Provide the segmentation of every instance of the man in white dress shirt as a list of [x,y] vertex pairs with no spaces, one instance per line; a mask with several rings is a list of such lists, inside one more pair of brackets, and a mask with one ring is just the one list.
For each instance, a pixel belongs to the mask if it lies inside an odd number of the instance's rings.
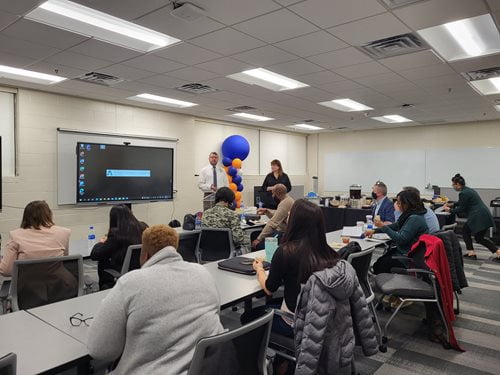
[[[216,192],[218,188],[225,187],[229,186],[227,175],[224,169],[217,165],[219,158],[217,152],[211,152],[208,159],[210,164],[202,168],[199,175],[199,179],[198,186],[200,190],[204,193],[204,198]],[[213,206],[213,200],[207,200],[203,199],[203,209],[205,210]]]

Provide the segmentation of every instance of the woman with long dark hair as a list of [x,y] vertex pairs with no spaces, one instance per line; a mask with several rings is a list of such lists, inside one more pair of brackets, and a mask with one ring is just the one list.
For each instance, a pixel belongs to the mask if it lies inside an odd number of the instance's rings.
[[261,189],[261,198],[263,199],[264,207],[274,209],[277,207],[278,202],[275,202],[272,197],[272,191],[275,185],[282,184],[286,187],[288,193],[292,188],[290,180],[287,174],[283,170],[281,162],[277,159],[271,160],[271,172],[267,174],[263,182]]
[[495,227],[495,223],[491,212],[481,199],[476,191],[466,186],[465,180],[460,174],[456,174],[452,179],[452,185],[455,190],[459,192],[459,199],[457,203],[453,204],[446,204],[443,209],[453,214],[462,213],[467,216],[467,221],[464,225],[462,231],[463,237],[468,253],[464,255],[465,258],[477,260],[477,256],[474,250],[472,236],[473,235],[476,242],[484,246],[496,256],[492,260],[500,263],[500,251],[494,243],[485,237],[487,232],[490,227]]
[[[242,322],[246,323],[262,315],[267,307],[271,307],[294,313],[296,306],[301,284],[305,283],[314,272],[333,267],[339,260],[338,254],[328,244],[326,239],[324,218],[319,206],[300,198],[292,206],[286,231],[281,244],[276,251],[271,261],[271,266],[268,277],[264,270],[262,260],[255,259],[253,266],[256,271],[259,282],[266,294],[271,295],[282,285],[284,285],[284,299],[273,299],[267,305],[242,315]],[[293,330],[290,321],[286,321],[281,317],[275,314],[273,324],[273,330],[283,335],[293,337]]]
[[[138,221],[128,207],[124,205],[116,205],[111,208],[109,218],[109,230],[107,236],[103,237],[94,247],[90,255],[92,260],[98,261],[98,265],[99,285],[101,290],[111,288],[114,284],[114,278],[103,270],[107,269],[113,269],[120,273],[128,246],[132,245],[141,244],[141,237],[145,226]],[[135,269],[140,268],[139,259],[131,259],[131,269]]]

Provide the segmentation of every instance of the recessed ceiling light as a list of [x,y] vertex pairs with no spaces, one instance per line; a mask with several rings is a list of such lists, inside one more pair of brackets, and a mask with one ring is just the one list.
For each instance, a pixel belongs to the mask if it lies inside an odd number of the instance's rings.
[[236,117],[245,119],[253,121],[260,121],[258,122],[274,120],[274,118],[271,118],[263,116],[252,114],[241,112],[242,113],[237,113],[229,115],[228,116]]
[[191,107],[199,104],[179,100],[166,97],[144,93],[134,96],[128,98],[128,99],[145,102],[165,105],[177,108],[182,108]]
[[494,20],[490,14],[487,14],[460,20],[420,30],[418,32],[434,50],[442,56],[446,61],[452,61],[493,54],[500,52],[500,35],[496,27]]
[[179,39],[166,35],[93,9],[67,0],[48,0],[24,16],[28,19],[87,36],[127,48],[143,52],[149,52],[156,49],[165,47],[172,44],[180,42]]
[[400,123],[411,122],[414,120],[409,119],[399,115],[383,115],[385,116],[374,117],[370,117],[373,119],[381,122],[388,123]]
[[317,126],[306,124],[301,124],[303,123],[299,124],[290,125],[287,127],[303,130],[320,130],[324,129],[324,128]]
[[341,111],[348,112],[363,111],[372,110],[374,109],[363,104],[350,99],[340,99],[318,103],[318,104],[335,109]]
[[468,82],[472,87],[482,95],[485,95],[500,94],[500,77],[493,77],[495,78],[491,78],[473,81]]
[[255,84],[274,91],[280,91],[291,90],[310,86],[298,81],[262,68],[257,68],[229,75],[226,77],[233,79],[252,85]]
[[65,80],[67,78],[33,71],[1,65],[0,66],[0,77],[17,80],[35,83],[42,84],[52,84],[60,82]]

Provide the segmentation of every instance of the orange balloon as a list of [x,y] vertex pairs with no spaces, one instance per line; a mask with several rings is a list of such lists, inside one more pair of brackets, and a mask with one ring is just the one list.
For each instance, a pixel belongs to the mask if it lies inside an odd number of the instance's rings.
[[228,173],[228,171],[229,167],[225,166],[223,167],[226,173]]
[[229,183],[233,182],[232,181],[232,177],[233,176],[227,175]]
[[236,208],[241,208],[241,203],[242,202],[238,201],[236,203]]
[[239,191],[235,192],[235,199],[238,201],[240,201],[242,196],[241,192],[237,192]]
[[238,169],[240,169],[242,165],[242,161],[238,158],[234,158],[232,162],[232,166]]
[[237,185],[234,183],[230,183],[229,186],[230,189],[235,192],[237,191]]

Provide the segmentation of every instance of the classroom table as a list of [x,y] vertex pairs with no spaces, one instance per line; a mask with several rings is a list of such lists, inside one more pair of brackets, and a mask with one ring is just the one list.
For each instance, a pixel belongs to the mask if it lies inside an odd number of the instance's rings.
[[[357,242],[360,246],[362,251],[370,249],[379,246],[384,246],[389,240],[364,239],[358,238],[351,238],[349,242]],[[327,242],[330,244],[334,242],[337,243],[342,243],[341,236],[342,230],[337,230],[337,231],[326,233]]]
[[88,359],[88,352],[85,345],[25,311],[19,311],[1,316],[0,321],[0,330],[2,337],[0,344],[0,357],[12,352],[17,355],[17,375],[32,375],[46,372],[51,373],[56,373],[67,368],[75,367],[80,364],[87,365]]

